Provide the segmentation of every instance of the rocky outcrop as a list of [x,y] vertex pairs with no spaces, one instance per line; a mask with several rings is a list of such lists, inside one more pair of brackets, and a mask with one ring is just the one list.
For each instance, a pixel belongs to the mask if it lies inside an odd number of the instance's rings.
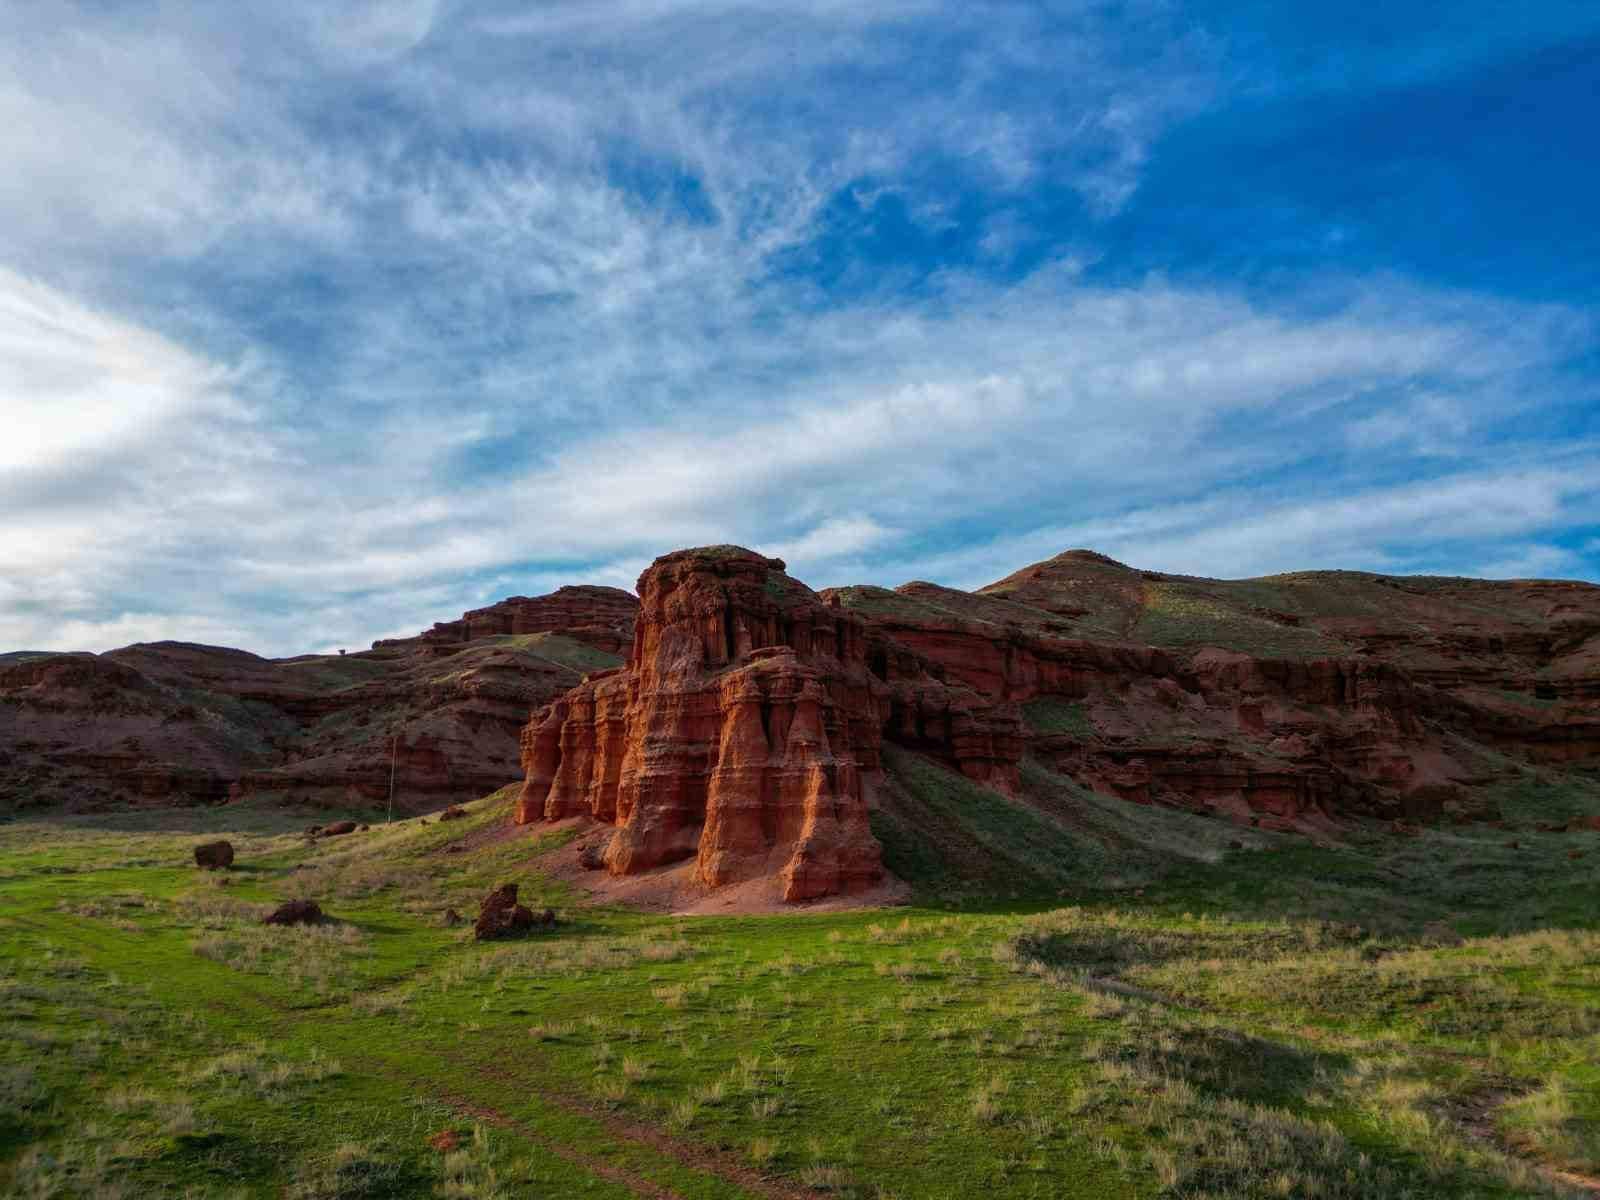
[[386,804],[393,778],[397,809],[416,812],[478,797],[522,775],[521,821],[584,815],[614,827],[588,860],[621,874],[687,858],[708,885],[774,875],[795,899],[866,885],[878,870],[862,815],[873,800],[884,741],[936,758],[977,782],[1027,800],[1030,761],[1132,802],[1176,805],[1265,825],[1370,815],[1408,824],[1448,811],[1459,820],[1480,816],[1480,785],[1531,763],[1549,772],[1600,770],[1600,588],[1581,582],[1403,578],[1331,570],[1226,582],[1136,569],[1091,551],[1071,550],[971,593],[924,582],[813,593],[787,576],[781,563],[733,546],[668,554],[641,577],[642,600],[610,587],[568,587],[542,597],[515,597],[359,653],[270,660],[236,650],[166,641],[99,654],[0,653],[0,807],[197,803],[256,796],[333,806]]
[[324,919],[324,915],[318,903],[308,899],[295,899],[283,903],[262,919],[264,924],[282,926],[320,924]]
[[[629,875],[692,857],[697,877],[710,887],[773,874],[793,900],[866,886],[878,877],[878,856],[865,819],[885,739],[941,760],[981,784],[1023,796],[1019,767],[1027,756],[1096,790],[1134,802],[1176,805],[1278,830],[1362,815],[1406,823],[1452,811],[1459,820],[1493,816],[1474,802],[1474,788],[1507,749],[1540,762],[1594,761],[1596,708],[1585,706],[1600,664],[1600,590],[1586,585],[1494,584],[1342,574],[1234,584],[1137,571],[1093,552],[1073,551],[972,594],[925,583],[811,592],[785,575],[782,562],[733,547],[667,554],[640,577],[641,608],[626,666],[597,673],[535,715],[522,732],[521,822],[585,815],[616,827],[602,854],[589,846],[587,864]],[[1498,685],[1524,701],[1487,699]]]
[[572,587],[545,597],[514,599],[447,625],[450,635],[390,641],[371,651],[274,660],[231,649],[176,642],[139,644],[100,655],[37,653],[0,656],[0,808],[63,807],[75,809],[219,802],[253,797],[331,807],[387,805],[392,781],[397,809],[413,812],[479,797],[519,778],[517,738],[530,710],[571,689],[589,671],[612,664],[631,641],[635,598],[612,588]]
[[532,720],[522,736],[527,776],[516,818],[522,822],[584,814],[617,827],[602,858],[612,874],[633,874],[692,857],[699,880],[712,887],[772,874],[781,878],[785,899],[802,900],[869,887],[881,878],[880,850],[868,827],[865,777],[879,769],[879,748],[889,689],[867,670],[865,624],[786,576],[783,562],[734,547],[713,547],[660,557],[639,579],[640,614],[626,668],[592,677]]
[[[892,590],[858,586],[824,594],[868,621],[875,671],[893,682],[906,673],[964,685],[983,699],[973,714],[984,723],[1011,704],[1023,707],[1026,752],[1095,789],[1135,801],[1173,804],[1265,822],[1316,816],[1428,817],[1448,808],[1472,815],[1474,785],[1495,769],[1490,751],[1543,763],[1600,763],[1600,707],[1586,698],[1600,690],[1600,588],[1578,583],[1393,578],[1328,571],[1233,583],[1138,571],[1092,551],[1070,551],[972,594],[919,582]],[[919,744],[903,720],[896,739]]]
[[554,911],[548,908],[536,916],[529,908],[518,902],[519,884],[507,883],[496,888],[486,895],[480,903],[480,911],[474,927],[475,940],[491,940],[511,936],[537,928],[548,929],[555,927],[556,919]]
[[614,654],[621,654],[629,645],[639,600],[622,589],[590,585],[564,586],[552,593],[538,597],[513,596],[489,606],[467,612],[458,620],[438,623],[414,639],[393,639],[374,642],[373,649],[404,645],[415,640],[445,647],[488,637],[562,633]]

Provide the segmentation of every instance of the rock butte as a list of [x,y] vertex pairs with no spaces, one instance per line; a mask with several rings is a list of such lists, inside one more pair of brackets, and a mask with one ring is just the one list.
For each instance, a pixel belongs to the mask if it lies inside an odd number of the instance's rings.
[[1494,776],[1497,752],[1549,763],[1582,763],[1600,756],[1600,588],[1580,583],[1405,579],[1333,571],[1234,583],[1140,572],[1092,552],[1072,551],[971,594],[923,583],[814,593],[784,573],[784,563],[737,547],[709,547],[660,557],[638,580],[641,605],[626,666],[597,674],[536,714],[522,732],[523,787],[515,818],[520,823],[584,815],[615,826],[603,863],[614,874],[633,874],[692,857],[698,879],[711,887],[775,873],[790,901],[867,888],[881,876],[880,851],[868,824],[885,739],[940,759],[978,782],[1016,795],[1025,753],[1092,788],[1136,803],[1167,803],[1284,831],[1351,816],[1417,819],[1476,816],[1472,786]]
[[694,856],[697,876],[711,887],[777,873],[788,900],[866,889],[882,878],[881,853],[868,824],[863,774],[876,771],[888,689],[867,670],[865,623],[785,576],[782,562],[734,547],[715,547],[659,557],[638,581],[641,606],[626,667],[593,676],[531,720],[521,736],[527,776],[515,818],[521,823],[585,814],[617,826],[603,859],[613,874],[631,874]]

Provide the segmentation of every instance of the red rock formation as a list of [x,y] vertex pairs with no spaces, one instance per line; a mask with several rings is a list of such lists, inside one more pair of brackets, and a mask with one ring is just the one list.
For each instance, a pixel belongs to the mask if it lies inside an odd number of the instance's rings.
[[[1140,572],[1090,551],[1071,551],[972,594],[918,582],[893,590],[857,586],[827,594],[869,621],[875,671],[894,681],[905,672],[964,684],[983,699],[973,713],[984,721],[1007,704],[1071,706],[1080,718],[1073,731],[1031,728],[1022,733],[1032,754],[1090,786],[1126,798],[1284,820],[1311,813],[1423,816],[1470,803],[1469,788],[1489,768],[1477,745],[1551,764],[1600,759],[1600,713],[1584,699],[1600,691],[1600,589],[1586,584],[1409,579],[1331,572],[1234,583]],[[920,745],[903,719],[891,737]]]
[[402,645],[415,640],[447,645],[493,636],[527,635],[551,632],[561,632],[611,653],[621,653],[629,643],[639,600],[621,589],[592,585],[563,586],[553,593],[538,597],[513,596],[484,608],[468,611],[459,620],[438,623],[415,639],[392,639],[374,642],[373,649]]
[[612,588],[572,587],[541,598],[511,600],[449,625],[465,641],[423,637],[387,642],[368,652],[271,660],[238,650],[174,642],[141,644],[102,654],[0,654],[0,807],[58,806],[87,809],[134,804],[206,803],[260,796],[332,806],[386,804],[393,777],[397,807],[403,811],[477,798],[518,778],[517,737],[530,709],[568,690],[588,671],[617,661],[615,653],[631,642],[635,598]]
[[520,822],[584,813],[617,826],[603,859],[613,874],[631,874],[693,856],[698,877],[710,887],[770,874],[781,876],[786,899],[801,900],[868,887],[881,878],[880,851],[868,825],[863,775],[875,771],[888,689],[867,671],[864,626],[858,618],[827,605],[783,573],[783,563],[735,547],[713,547],[660,557],[639,579],[640,615],[626,669],[593,677],[530,721],[522,736],[527,777],[516,819]]
[[167,642],[93,655],[0,654],[0,805],[194,802],[254,794],[335,804],[384,802],[393,765],[401,810],[472,799],[514,778],[520,731],[523,821],[585,813],[615,826],[603,862],[620,873],[690,856],[707,883],[783,873],[793,896],[857,886],[876,871],[859,816],[872,792],[884,738],[937,758],[982,784],[1026,797],[1020,768],[1027,757],[1109,794],[1269,823],[1354,814],[1412,821],[1446,810],[1467,818],[1477,784],[1508,772],[1507,758],[1562,771],[1600,768],[1600,587],[1577,582],[1399,578],[1332,570],[1229,582],[1140,571],[1089,551],[1070,551],[972,593],[922,583],[810,593],[772,561],[731,547],[667,555],[643,576],[644,604],[615,588],[564,588],[546,597],[515,597],[366,652],[269,661],[240,651]]
[[537,916],[528,908],[518,902],[519,884],[506,883],[488,893],[480,903],[480,912],[474,926],[474,935],[477,940],[490,940],[528,931],[536,927],[548,929],[556,925],[555,911],[547,909]]

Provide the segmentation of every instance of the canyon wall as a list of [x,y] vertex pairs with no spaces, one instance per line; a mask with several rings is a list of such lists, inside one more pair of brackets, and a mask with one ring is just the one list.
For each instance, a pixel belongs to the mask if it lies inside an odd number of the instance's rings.
[[926,583],[811,591],[787,576],[782,563],[736,547],[716,547],[664,555],[639,580],[641,607],[626,665],[596,674],[537,714],[522,732],[521,823],[583,815],[614,825],[603,865],[622,876],[693,857],[698,880],[710,886],[777,874],[791,900],[868,886],[880,870],[866,816],[886,739],[1027,803],[1026,761],[1128,802],[1166,804],[1283,831],[1352,819],[1491,818],[1477,786],[1507,772],[1507,754],[1529,763],[1600,766],[1600,589],[1586,584],[1409,579],[1336,572],[1228,582],[1141,572],[1089,551],[1069,552],[971,594]]
[[519,597],[438,626],[415,638],[387,640],[364,652],[271,659],[234,649],[177,642],[144,643],[101,654],[14,653],[0,656],[0,809],[60,807],[80,810],[143,804],[203,803],[255,797],[326,806],[366,806],[387,801],[393,777],[396,806],[403,812],[476,798],[519,778],[517,736],[530,710],[575,686],[586,672],[616,663],[631,640],[636,599],[614,588],[569,587],[545,597]]

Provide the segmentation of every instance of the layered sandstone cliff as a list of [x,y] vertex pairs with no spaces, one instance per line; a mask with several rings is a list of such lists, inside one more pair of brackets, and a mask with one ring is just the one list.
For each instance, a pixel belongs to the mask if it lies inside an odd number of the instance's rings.
[[784,564],[734,546],[671,553],[657,560],[639,579],[640,613],[626,667],[599,674],[536,716],[522,734],[527,775],[516,817],[522,823],[583,813],[616,826],[604,858],[612,874],[634,874],[693,856],[697,878],[711,887],[771,874],[781,877],[785,899],[798,900],[871,887],[881,876],[880,851],[868,825],[864,777],[876,771],[888,689],[867,670],[864,624],[851,614],[829,606],[784,573]]
[[1563,765],[1600,763],[1600,588],[1584,584],[1405,579],[1337,572],[1232,582],[1142,572],[1090,551],[1069,552],[971,594],[926,583],[811,592],[785,575],[782,562],[724,546],[663,556],[639,580],[642,605],[627,666],[598,674],[536,715],[521,734],[526,778],[516,819],[523,822],[585,815],[616,826],[603,860],[614,874],[632,874],[691,857],[705,885],[778,874],[792,900],[863,886],[877,877],[878,854],[865,819],[885,740],[922,753],[1025,803],[1024,760],[1124,801],[1173,805],[1284,831],[1355,818],[1487,817],[1476,786],[1505,772],[1507,757]]
[[974,594],[917,582],[892,590],[859,586],[824,594],[863,616],[876,643],[916,652],[923,670],[966,685],[995,704],[1016,703],[1024,711],[1026,754],[1098,791],[1135,801],[1167,803],[1280,825],[1309,816],[1429,817],[1449,808],[1464,816],[1476,812],[1475,785],[1494,775],[1504,754],[1532,762],[1581,765],[1599,763],[1600,589],[1586,583],[1385,577],[1351,572],[1313,572],[1256,580],[1220,581],[1140,571],[1090,551],[1072,551],[1022,570]]
[[638,601],[632,594],[617,588],[593,585],[568,585],[539,597],[514,596],[480,609],[470,610],[457,620],[437,623],[415,638],[375,641],[373,649],[408,646],[418,641],[439,647],[449,647],[485,638],[560,633],[613,654],[623,654],[630,643]]
[[393,779],[396,804],[402,811],[474,799],[519,777],[517,737],[529,711],[578,684],[585,672],[614,664],[631,638],[636,599],[612,587],[571,587],[541,598],[516,597],[415,638],[386,641],[365,652],[269,659],[239,650],[177,642],[139,644],[101,654],[20,653],[0,656],[0,809],[49,806],[88,809],[136,804],[200,803],[255,796],[324,805],[357,806],[387,801]]

